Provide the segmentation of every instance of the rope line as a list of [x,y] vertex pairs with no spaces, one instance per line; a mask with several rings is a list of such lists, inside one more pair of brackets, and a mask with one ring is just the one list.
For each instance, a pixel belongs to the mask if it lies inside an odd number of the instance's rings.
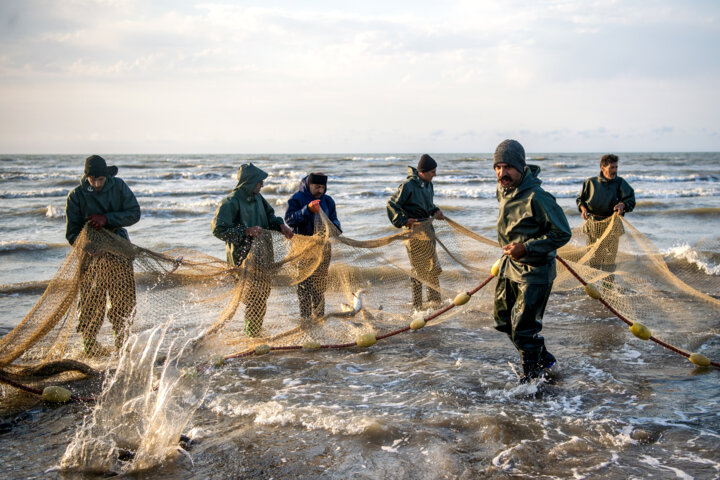
[[[667,349],[685,357],[690,359],[690,355],[689,353],[678,348],[651,335],[649,339]],[[618,318],[629,326],[632,326],[634,322],[628,319],[614,308],[608,304],[606,300],[601,297],[596,299],[601,303],[612,313]],[[557,260],[584,286],[589,285],[564,259],[559,256],[556,256]],[[711,360],[710,364],[720,369],[720,363]]]

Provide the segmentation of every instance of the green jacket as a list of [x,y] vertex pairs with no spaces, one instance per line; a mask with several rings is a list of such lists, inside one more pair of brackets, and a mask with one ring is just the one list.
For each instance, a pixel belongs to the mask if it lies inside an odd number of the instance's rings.
[[427,183],[422,180],[418,175],[417,169],[409,166],[408,169],[408,175],[406,181],[399,186],[395,194],[388,200],[386,208],[388,217],[393,225],[399,228],[403,227],[409,218],[415,218],[419,220],[424,220],[430,218],[439,208],[434,205],[433,200],[434,193],[432,182]]
[[541,168],[529,164],[524,170],[521,182],[515,189],[506,191],[498,184],[497,195],[499,203],[499,214],[497,222],[498,240],[501,246],[514,242],[523,243],[527,254],[517,262],[508,255],[503,257],[499,276],[519,283],[538,284],[551,283],[555,277],[555,263],[556,249],[566,244],[571,239],[571,231],[565,215],[553,196],[540,187],[542,182],[537,178]]
[[82,177],[80,185],[69,193],[66,202],[66,237],[69,243],[73,244],[85,225],[88,216],[95,214],[103,214],[107,219],[107,224],[105,228],[113,232],[124,239],[129,240],[128,232],[124,227],[132,225],[139,221],[141,214],[139,205],[134,194],[122,179],[109,175],[102,190],[98,192],[93,190],[85,176]]
[[583,186],[581,193],[577,197],[576,202],[579,210],[582,211],[581,207],[586,207],[591,214],[602,217],[608,217],[614,214],[613,208],[620,202],[625,204],[625,213],[631,212],[634,209],[636,202],[633,188],[622,178],[618,176],[611,180],[606,179],[601,172],[597,177],[592,177],[585,180]]
[[252,238],[245,234],[246,228],[255,226],[280,231],[280,227],[284,222],[282,218],[275,216],[274,210],[261,194],[253,194],[256,184],[268,177],[267,173],[250,163],[242,165],[238,172],[238,183],[231,194],[222,200],[216,211],[211,225],[213,235],[226,242],[227,263],[236,266],[240,265],[248,253],[252,244]]

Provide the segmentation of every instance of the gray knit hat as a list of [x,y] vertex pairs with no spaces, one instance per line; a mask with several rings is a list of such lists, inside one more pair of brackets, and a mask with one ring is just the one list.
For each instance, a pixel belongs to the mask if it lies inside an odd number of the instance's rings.
[[493,167],[500,163],[504,163],[516,169],[522,173],[526,165],[524,148],[517,140],[506,139],[498,145],[495,151]]

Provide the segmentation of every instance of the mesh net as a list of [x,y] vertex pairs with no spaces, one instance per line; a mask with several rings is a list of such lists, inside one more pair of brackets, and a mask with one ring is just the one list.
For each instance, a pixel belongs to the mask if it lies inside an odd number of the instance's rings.
[[[355,240],[341,235],[324,215],[318,215],[314,236],[295,235],[290,241],[277,232],[265,231],[256,239],[240,267],[231,268],[223,261],[196,251],[180,249],[158,253],[134,245],[104,230],[97,231],[86,227],[60,266],[41,298],[16,328],[0,340],[0,370],[14,375],[36,366],[59,360],[78,360],[93,365],[105,365],[130,332],[146,331],[171,317],[171,330],[202,332],[191,353],[200,357],[237,355],[252,351],[259,345],[282,348],[306,345],[353,346],[360,335],[371,333],[379,337],[406,327],[413,317],[422,316],[452,302],[457,293],[468,291],[486,278],[501,252],[497,243],[451,220],[422,222],[417,228],[370,240]],[[651,241],[621,217],[615,216],[602,221],[589,221],[574,230],[572,240],[557,253],[587,282],[595,285],[607,303],[630,320],[641,322],[689,349],[696,339],[686,325],[690,315],[694,331],[713,330],[720,316],[719,277],[687,261],[668,266]],[[494,282],[478,292],[467,306],[450,310],[433,321],[442,322],[461,312],[492,322]],[[579,281],[559,262],[553,290],[556,294],[585,295]],[[694,251],[718,251],[711,244]]]

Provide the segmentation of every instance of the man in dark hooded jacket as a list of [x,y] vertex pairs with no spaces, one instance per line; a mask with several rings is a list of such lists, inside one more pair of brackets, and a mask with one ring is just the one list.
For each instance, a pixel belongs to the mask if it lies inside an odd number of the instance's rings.
[[634,210],[636,202],[633,188],[621,177],[617,175],[619,157],[613,154],[602,155],[600,163],[601,171],[598,176],[589,178],[584,181],[583,188],[576,200],[577,205],[585,222],[583,230],[587,235],[587,242],[590,246],[602,239],[608,227],[613,229],[596,247],[595,254],[588,264],[608,271],[613,271],[618,248],[620,237],[624,232],[621,221],[607,220],[614,215],[622,216]]
[[[303,178],[298,191],[289,199],[284,221],[292,228],[294,233],[309,236],[315,234],[315,224],[316,216],[321,209],[337,229],[339,233],[343,232],[337,216],[334,200],[327,194],[327,176],[320,172],[314,172]],[[306,319],[311,317],[324,315],[324,295],[327,288],[329,266],[331,259],[331,247],[329,243],[324,243],[322,253],[322,259],[313,273],[307,278],[298,284],[297,290],[301,317]]]
[[263,230],[274,230],[282,232],[288,239],[292,238],[293,232],[284,222],[282,218],[275,216],[275,211],[260,193],[264,180],[269,175],[251,163],[241,165],[237,173],[238,183],[230,195],[222,200],[216,211],[211,225],[213,235],[226,243],[227,262],[234,266],[241,266],[249,254],[254,242],[261,242],[256,246],[253,266],[249,265],[249,283],[245,286],[243,301],[246,305],[245,316],[245,331],[248,336],[255,337],[259,336],[267,306],[267,300],[271,291],[271,280],[267,275],[266,267],[274,261],[272,249],[272,238],[267,234],[263,234]]
[[499,272],[495,295],[494,316],[496,329],[507,334],[520,353],[523,367],[523,383],[539,376],[556,362],[554,356],[548,352],[540,332],[542,328],[542,319],[556,273],[555,268],[556,250],[568,242],[571,237],[571,231],[564,213],[552,196],[540,187],[541,182],[537,177],[540,171],[539,167],[525,164],[525,152],[521,144],[514,140],[504,140],[497,148],[494,154],[494,167],[498,180],[497,196],[499,203],[499,212],[497,224],[499,244],[504,250]]
[[[116,348],[120,348],[124,342],[126,326],[135,306],[135,287],[132,260],[122,255],[99,251],[88,253],[79,292],[79,316],[78,331],[82,333],[84,350],[89,355],[103,355],[106,350],[95,340],[104,319],[108,295],[111,307],[106,310],[114,332]],[[135,224],[140,218],[140,207],[133,193],[122,179],[115,177],[119,169],[115,166],[108,167],[105,160],[96,154],[86,158],[84,174],[80,185],[69,193],[66,203],[66,238],[72,246],[86,224],[97,230],[105,229],[124,239],[130,240],[125,227]]]
[[[436,176],[437,162],[429,155],[425,154],[420,157],[417,169],[408,165],[408,175],[406,181],[399,186],[395,194],[388,200],[386,208],[388,217],[393,225],[398,228],[414,229],[433,218],[440,220],[445,218],[442,211],[434,204],[434,193],[432,179]],[[413,307],[417,310],[421,310],[423,305],[422,284],[426,283],[428,301],[434,304],[440,303],[441,297],[439,290],[439,276],[442,271],[438,259],[436,251],[436,243],[432,227],[429,223],[421,226],[425,228],[421,235],[414,235],[407,242],[406,246],[411,266],[411,287]]]

